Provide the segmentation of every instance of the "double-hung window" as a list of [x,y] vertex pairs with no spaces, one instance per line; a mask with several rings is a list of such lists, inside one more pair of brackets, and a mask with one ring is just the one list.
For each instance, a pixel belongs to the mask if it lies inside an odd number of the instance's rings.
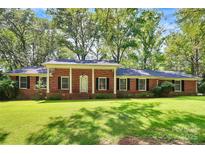
[[138,79],[138,90],[141,91],[146,91],[146,79]]
[[105,77],[99,77],[98,80],[98,90],[107,90],[107,78]]
[[127,91],[127,79],[119,79],[119,90],[122,91]]
[[61,76],[61,89],[64,90],[69,90],[70,82],[69,81],[69,77],[67,76]]
[[19,77],[19,88],[22,89],[27,89],[27,77]]
[[174,88],[175,92],[181,92],[182,88],[181,90],[181,80],[176,80],[174,81],[175,85],[174,83]]

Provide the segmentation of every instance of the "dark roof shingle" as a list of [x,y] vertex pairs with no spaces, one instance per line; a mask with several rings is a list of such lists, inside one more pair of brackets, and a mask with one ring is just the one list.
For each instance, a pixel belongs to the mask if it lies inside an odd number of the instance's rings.
[[44,67],[30,66],[28,67],[26,67],[19,69],[8,72],[10,74],[46,74],[47,73],[47,69]]
[[78,64],[93,65],[91,64],[96,65],[114,65],[118,66],[121,65],[112,60],[82,60],[66,59],[58,59],[56,60],[51,60],[47,62],[43,63],[44,65],[51,64],[72,64],[70,65],[74,64]]
[[194,78],[196,77],[188,74],[187,74],[179,72],[166,71],[162,71],[148,70],[139,70],[135,69],[123,68],[118,68],[117,71],[117,76],[148,76],[146,77],[152,76],[156,77],[173,78]]

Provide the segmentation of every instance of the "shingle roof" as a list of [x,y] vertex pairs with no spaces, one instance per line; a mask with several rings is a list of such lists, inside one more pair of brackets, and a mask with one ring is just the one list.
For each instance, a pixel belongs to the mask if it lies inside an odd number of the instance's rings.
[[47,69],[44,67],[31,66],[29,67],[25,67],[20,69],[14,70],[8,73],[11,74],[46,74],[47,73]]
[[[145,70],[141,70],[126,68],[118,68],[117,71],[117,76],[136,76],[155,77],[172,78],[195,78],[197,77],[187,74],[186,74],[179,72],[163,71]],[[9,72],[9,74],[45,74],[47,73],[47,69],[44,67],[30,66],[32,67],[25,67],[21,69],[19,69]]]
[[123,68],[118,68],[117,71],[117,76],[145,76],[149,77],[149,76],[169,78],[196,78],[196,77],[191,75],[179,72],[166,71],[162,71],[148,70],[139,70],[135,69]]
[[44,65],[49,64],[78,64],[93,65],[91,64],[98,65],[120,65],[112,60],[81,60],[65,59],[56,59],[58,60],[53,60],[43,63]]

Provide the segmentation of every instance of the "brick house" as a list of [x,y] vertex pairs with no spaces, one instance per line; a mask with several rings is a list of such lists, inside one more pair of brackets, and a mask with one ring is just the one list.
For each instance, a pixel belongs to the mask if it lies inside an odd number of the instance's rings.
[[186,95],[193,95],[197,93],[197,82],[198,78],[191,75],[184,74],[177,72],[158,71],[148,70],[138,70],[134,69],[120,68],[120,65],[111,61],[105,61],[87,60],[81,61],[66,59],[62,59],[58,60],[53,60],[43,63],[43,67],[28,67],[12,71],[8,73],[12,79],[17,81],[19,88],[20,95],[24,98],[30,99],[36,94],[37,90],[36,85],[40,79],[42,83],[42,87],[43,95],[47,96],[56,95],[60,95],[64,99],[91,98],[100,93],[107,94],[112,94],[114,98],[118,93],[130,93],[135,94],[140,93],[151,90],[159,84],[164,81],[170,81],[175,84],[174,93]]

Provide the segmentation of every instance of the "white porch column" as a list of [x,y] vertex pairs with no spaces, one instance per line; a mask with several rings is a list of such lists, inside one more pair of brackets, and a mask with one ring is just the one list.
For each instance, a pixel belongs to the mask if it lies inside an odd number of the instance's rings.
[[116,94],[116,68],[114,68],[114,94]]
[[49,68],[47,68],[47,93],[51,92],[50,91],[49,84],[49,76],[50,72],[49,74]]
[[95,79],[94,74],[94,68],[92,68],[92,94],[96,93],[95,92],[94,83],[94,77]]
[[70,66],[70,72],[69,76],[70,82],[70,88],[69,93],[72,94],[72,68]]

